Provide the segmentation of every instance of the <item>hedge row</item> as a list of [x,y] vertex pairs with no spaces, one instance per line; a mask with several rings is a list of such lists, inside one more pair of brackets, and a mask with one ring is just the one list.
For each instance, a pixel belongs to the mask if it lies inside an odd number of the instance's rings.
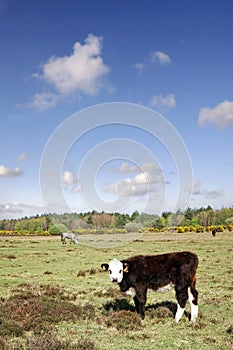
[[203,232],[211,232],[214,230],[216,230],[218,232],[222,232],[226,229],[230,230],[228,231],[233,231],[233,224],[229,224],[231,225],[218,225],[206,226],[208,227],[197,225],[199,226],[182,226],[165,228],[158,230],[160,229],[154,228],[149,228],[149,232],[161,232],[168,231],[180,233],[191,232],[198,232],[196,233]]
[[[214,229],[217,232],[222,232],[226,229],[233,232],[233,224],[228,225],[208,226],[207,227],[201,226],[183,226],[164,228],[163,229],[151,228],[144,230],[138,230],[138,232],[146,231],[153,232],[165,232],[167,231],[180,233],[191,232],[212,232]],[[56,231],[57,232],[51,231],[53,232],[47,231],[31,232],[27,230],[0,230],[0,236],[43,236],[60,235],[60,232]],[[79,235],[92,234],[126,234],[128,231],[125,229],[106,229],[108,230],[100,229],[76,229],[73,231]]]
[[[11,230],[13,231],[7,230],[0,230],[0,236],[49,236],[60,235],[60,232],[56,231],[57,232],[51,231],[53,232],[48,231],[44,231],[36,232],[38,231],[33,232],[33,233],[27,230]],[[77,235],[94,234],[123,234],[127,233],[127,229],[110,229],[106,230],[102,229],[77,229],[72,232],[77,233]]]

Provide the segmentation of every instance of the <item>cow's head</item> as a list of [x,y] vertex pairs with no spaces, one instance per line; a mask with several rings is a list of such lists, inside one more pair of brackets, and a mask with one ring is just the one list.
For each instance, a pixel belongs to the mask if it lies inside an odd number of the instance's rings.
[[109,271],[110,282],[121,283],[123,279],[123,274],[124,272],[128,272],[128,264],[126,263],[124,263],[116,259],[112,259],[109,264],[102,264],[101,267],[102,268]]

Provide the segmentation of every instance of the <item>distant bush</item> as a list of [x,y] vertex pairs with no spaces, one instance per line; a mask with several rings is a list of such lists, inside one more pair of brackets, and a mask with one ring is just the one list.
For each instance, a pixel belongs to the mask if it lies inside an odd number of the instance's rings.
[[150,232],[159,232],[159,229],[152,227],[147,230]]
[[205,232],[205,227],[200,225],[199,225],[197,226],[196,227],[196,232],[199,233]]
[[224,229],[224,225],[219,225],[219,227],[218,225],[216,229],[217,231],[218,232],[223,232],[225,228]]
[[184,233],[185,232],[185,228],[180,226],[178,228],[177,226],[176,232],[179,233]]
[[143,229],[143,225],[141,223],[133,222],[129,222],[131,223],[127,223],[125,226],[125,230],[126,228],[127,232],[137,232]]

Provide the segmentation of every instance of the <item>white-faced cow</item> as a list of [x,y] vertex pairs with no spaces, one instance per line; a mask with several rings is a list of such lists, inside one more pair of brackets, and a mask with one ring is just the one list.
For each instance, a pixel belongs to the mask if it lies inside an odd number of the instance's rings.
[[124,292],[128,295],[133,296],[136,309],[142,320],[145,318],[145,309],[147,290],[151,290],[163,292],[167,291],[174,287],[178,304],[175,316],[175,321],[179,322],[184,312],[186,303],[189,300],[191,308],[191,321],[194,323],[198,315],[198,293],[195,287],[196,279],[196,272],[198,265],[198,258],[196,254],[186,251],[151,256],[147,255],[138,255],[121,261],[114,259],[108,264],[101,264],[102,268],[109,271],[110,281],[119,284],[121,292]]

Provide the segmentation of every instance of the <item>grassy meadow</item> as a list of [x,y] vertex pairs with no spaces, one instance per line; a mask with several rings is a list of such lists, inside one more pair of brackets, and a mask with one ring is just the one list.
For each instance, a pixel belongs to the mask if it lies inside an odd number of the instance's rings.
[[[221,350],[233,348],[233,263],[233,233],[226,231],[214,237],[209,233],[149,233],[139,237],[133,236],[128,238],[124,235],[83,236],[78,245],[67,244],[62,246],[59,237],[0,237],[0,350],[26,349],[35,350],[69,350],[78,349],[94,350],[163,349]],[[199,293],[199,317],[194,326],[189,321],[189,305],[185,306],[187,311],[178,324],[174,323],[174,313],[176,309],[176,302],[174,290],[167,293],[148,293],[145,321],[141,322],[134,310],[133,300],[119,292],[119,286],[110,284],[108,274],[100,269],[101,263],[108,262],[114,257],[121,259],[138,254],[157,254],[184,250],[191,250],[199,255],[199,266],[197,276],[197,289]]]

